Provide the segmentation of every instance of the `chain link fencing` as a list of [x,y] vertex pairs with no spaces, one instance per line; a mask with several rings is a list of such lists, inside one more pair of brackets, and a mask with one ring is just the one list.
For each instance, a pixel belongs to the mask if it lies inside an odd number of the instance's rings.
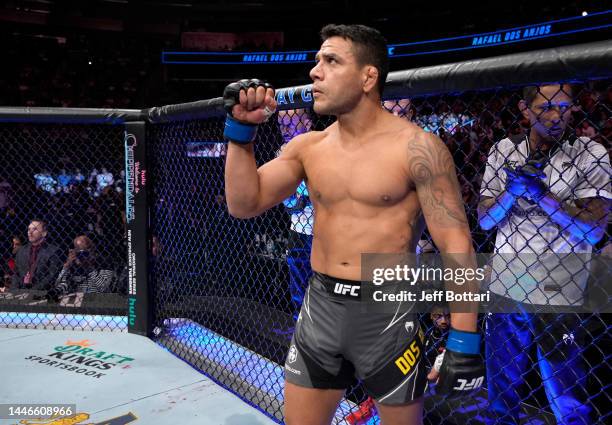
[[[452,154],[476,252],[480,253],[507,252],[501,270],[490,264],[491,289],[506,298],[538,305],[543,301],[561,307],[559,313],[533,314],[521,311],[503,314],[484,312],[480,317],[488,375],[482,391],[461,401],[438,397],[432,384],[425,396],[425,423],[504,423],[530,420],[534,423],[607,423],[608,415],[609,330],[610,232],[603,200],[610,197],[610,143],[612,95],[611,79],[575,77],[570,86],[552,92],[538,85],[530,91],[514,83],[477,85],[470,89],[416,90],[407,83],[393,86],[381,107],[440,136]],[[307,186],[301,184],[294,195],[257,218],[242,221],[228,215],[224,192],[223,109],[210,100],[204,115],[146,125],[150,237],[148,268],[154,296],[155,340],[279,422],[283,422],[283,366],[310,271],[309,263],[314,217]],[[1,122],[0,135],[5,152],[0,161],[0,227],[3,281],[0,293],[0,326],[125,330],[128,272],[125,231],[123,126]],[[307,89],[294,88],[278,91],[279,112],[258,130],[255,161],[260,165],[275,158],[286,143],[301,132],[325,130],[335,120],[314,114]],[[334,424],[378,423],[375,409],[359,381],[354,380],[335,415]],[[426,361],[432,364],[443,345],[448,321],[445,305],[420,316],[426,344]],[[545,153],[531,146],[530,126],[560,137],[566,125],[563,145]],[[510,191],[516,191],[514,203],[500,214],[490,202]],[[420,253],[438,252],[427,231],[417,245]],[[538,287],[537,272],[553,279],[553,287]],[[569,251],[580,254],[578,265],[558,256]],[[561,283],[569,274],[578,285],[569,293]],[[46,236],[43,248],[32,250],[28,242]],[[541,184],[556,196],[543,202]],[[557,263],[534,260],[547,251]],[[559,81],[558,77],[529,77],[531,81]],[[584,302],[585,309],[575,312],[566,305]],[[34,268],[29,260],[34,252],[43,266]],[[518,282],[506,288],[504,271]],[[522,182],[509,189],[509,174]],[[71,273],[60,276],[64,267]]]
[[[301,185],[293,196],[255,219],[241,220],[228,215],[224,192],[223,112],[220,108],[206,119],[161,123],[149,127],[149,158],[153,182],[152,240],[156,254],[152,274],[156,295],[156,332],[162,344],[277,420],[282,421],[283,367],[300,304],[310,273],[309,258],[314,218],[307,187]],[[468,400],[451,401],[438,397],[432,389],[426,395],[426,423],[501,423],[501,414],[556,424],[555,414],[587,423],[606,423],[610,401],[605,376],[610,367],[605,347],[609,340],[609,319],[602,311],[545,315],[481,314],[479,322],[487,343],[488,382],[483,390]],[[385,99],[383,108],[436,134],[445,142],[453,157],[476,251],[480,253],[502,252],[503,243],[531,247],[535,253],[557,249],[528,240],[517,241],[505,234],[502,242],[498,226],[481,225],[477,207],[488,196],[484,188],[497,184],[498,194],[506,188],[498,181],[503,166],[521,167],[529,155],[525,150],[522,161],[492,163],[492,155],[502,140],[525,148],[531,117],[521,102],[525,97],[522,86],[436,95]],[[612,88],[610,79],[578,82],[560,93],[540,92],[536,85],[531,120],[544,121],[557,113],[567,125],[567,158],[542,165],[549,180],[544,182],[567,203],[600,216],[596,206],[580,205],[580,199],[609,197],[609,164]],[[317,115],[308,107],[296,109],[279,101],[279,113],[259,128],[255,152],[258,166],[276,157],[285,143],[304,131],[323,130],[335,120]],[[333,423],[378,423],[374,408],[359,382],[355,381],[339,408]],[[430,363],[434,360],[444,339],[447,314],[444,307],[421,316]],[[536,239],[551,238],[551,229],[538,233],[545,216],[527,196],[515,208],[520,233],[534,216]],[[599,217],[600,235],[591,242],[593,257],[610,255],[609,230],[603,214]],[[605,284],[611,279],[607,261],[587,284],[599,288],[599,294],[609,298]],[[572,245],[581,253],[580,238],[568,237],[572,219],[562,227],[563,250]],[[419,243],[418,252],[438,252],[426,230]],[[520,334],[521,341],[508,341],[508,333]],[[511,395],[500,390],[500,384],[511,388]],[[556,119],[552,132],[563,124]]]
[[2,280],[0,284],[0,326],[31,328],[35,327],[83,330],[126,330],[125,316],[127,309],[126,293],[127,269],[125,235],[123,130],[121,126],[49,123],[54,119],[46,119],[39,123],[3,121],[0,125],[0,138],[3,152],[0,161],[0,253]]
[[[609,206],[605,199],[610,199],[610,151],[612,91],[611,79],[561,85],[546,85],[384,101],[384,108],[440,136],[453,156],[474,245],[477,253],[499,253],[490,264],[491,277],[488,288],[497,300],[513,300],[505,314],[487,312],[480,316],[481,329],[485,336],[486,390],[473,400],[460,405],[434,397],[426,401],[428,423],[513,423],[606,423],[610,398],[605,377],[610,368],[606,346],[610,341],[609,305],[611,280]],[[511,173],[534,163],[537,180],[560,202],[544,204],[523,191],[503,212],[490,208],[510,190]],[[445,325],[440,326],[440,311],[434,311],[424,319],[430,351],[438,352]],[[427,230],[419,243],[423,252],[438,252]],[[516,307],[519,302],[547,312],[541,305],[553,306],[557,313],[531,313]],[[536,140],[548,132],[561,140],[550,146],[537,145]],[[462,416],[462,412],[471,411],[470,404],[477,406],[477,413]],[[582,312],[573,312],[571,306],[584,306]]]

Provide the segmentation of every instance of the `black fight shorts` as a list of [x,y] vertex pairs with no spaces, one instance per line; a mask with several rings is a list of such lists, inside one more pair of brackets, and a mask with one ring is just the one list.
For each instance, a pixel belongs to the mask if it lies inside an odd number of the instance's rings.
[[368,394],[376,401],[383,404],[404,404],[421,397],[427,388],[427,371],[423,343],[424,336],[415,314],[410,312],[410,306],[405,303],[398,303],[382,312],[367,312],[360,297],[361,283],[332,277],[314,272],[302,306],[285,364],[285,375],[288,382],[304,387],[323,389],[346,389],[356,377],[361,380]]

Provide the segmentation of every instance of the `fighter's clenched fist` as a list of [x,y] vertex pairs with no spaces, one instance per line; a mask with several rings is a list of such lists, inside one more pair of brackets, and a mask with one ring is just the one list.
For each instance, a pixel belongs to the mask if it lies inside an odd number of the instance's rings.
[[223,97],[224,107],[228,113],[225,125],[224,137],[233,142],[244,144],[252,142],[256,136],[257,125],[266,121],[270,116],[274,114],[277,105],[274,99],[274,89],[269,83],[256,79],[244,79],[227,85],[223,93]]

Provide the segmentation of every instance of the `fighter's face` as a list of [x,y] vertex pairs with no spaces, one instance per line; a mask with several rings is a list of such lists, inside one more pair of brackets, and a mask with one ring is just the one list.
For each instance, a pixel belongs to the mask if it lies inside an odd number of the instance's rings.
[[569,86],[553,85],[548,85],[539,87],[539,92],[531,103],[523,112],[530,121],[531,126],[543,140],[559,140],[564,133],[571,114],[572,104],[571,92]]
[[319,51],[316,56],[317,65],[309,72],[313,82],[314,109],[316,113],[324,115],[338,115],[350,111],[359,101],[363,93],[364,67],[359,65],[353,50],[352,41],[339,37],[331,37],[323,42]]

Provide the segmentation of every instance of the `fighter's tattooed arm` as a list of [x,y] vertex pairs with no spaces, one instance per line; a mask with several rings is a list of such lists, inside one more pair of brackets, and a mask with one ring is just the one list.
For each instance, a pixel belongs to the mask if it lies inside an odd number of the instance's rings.
[[467,228],[468,224],[452,157],[447,148],[439,138],[429,133],[424,133],[415,137],[409,142],[408,163],[409,174],[415,185],[424,215],[429,227],[440,227],[445,228],[454,227]]
[[[469,228],[452,157],[446,146],[437,136],[423,132],[408,142],[408,173],[415,186],[428,229],[435,244],[441,252],[445,268],[476,269],[476,261]],[[476,331],[478,303],[460,303],[450,302],[451,324],[457,330]],[[480,281],[472,280],[463,283],[460,290],[478,294]],[[455,282],[445,281],[445,289],[454,291],[458,289]]]

